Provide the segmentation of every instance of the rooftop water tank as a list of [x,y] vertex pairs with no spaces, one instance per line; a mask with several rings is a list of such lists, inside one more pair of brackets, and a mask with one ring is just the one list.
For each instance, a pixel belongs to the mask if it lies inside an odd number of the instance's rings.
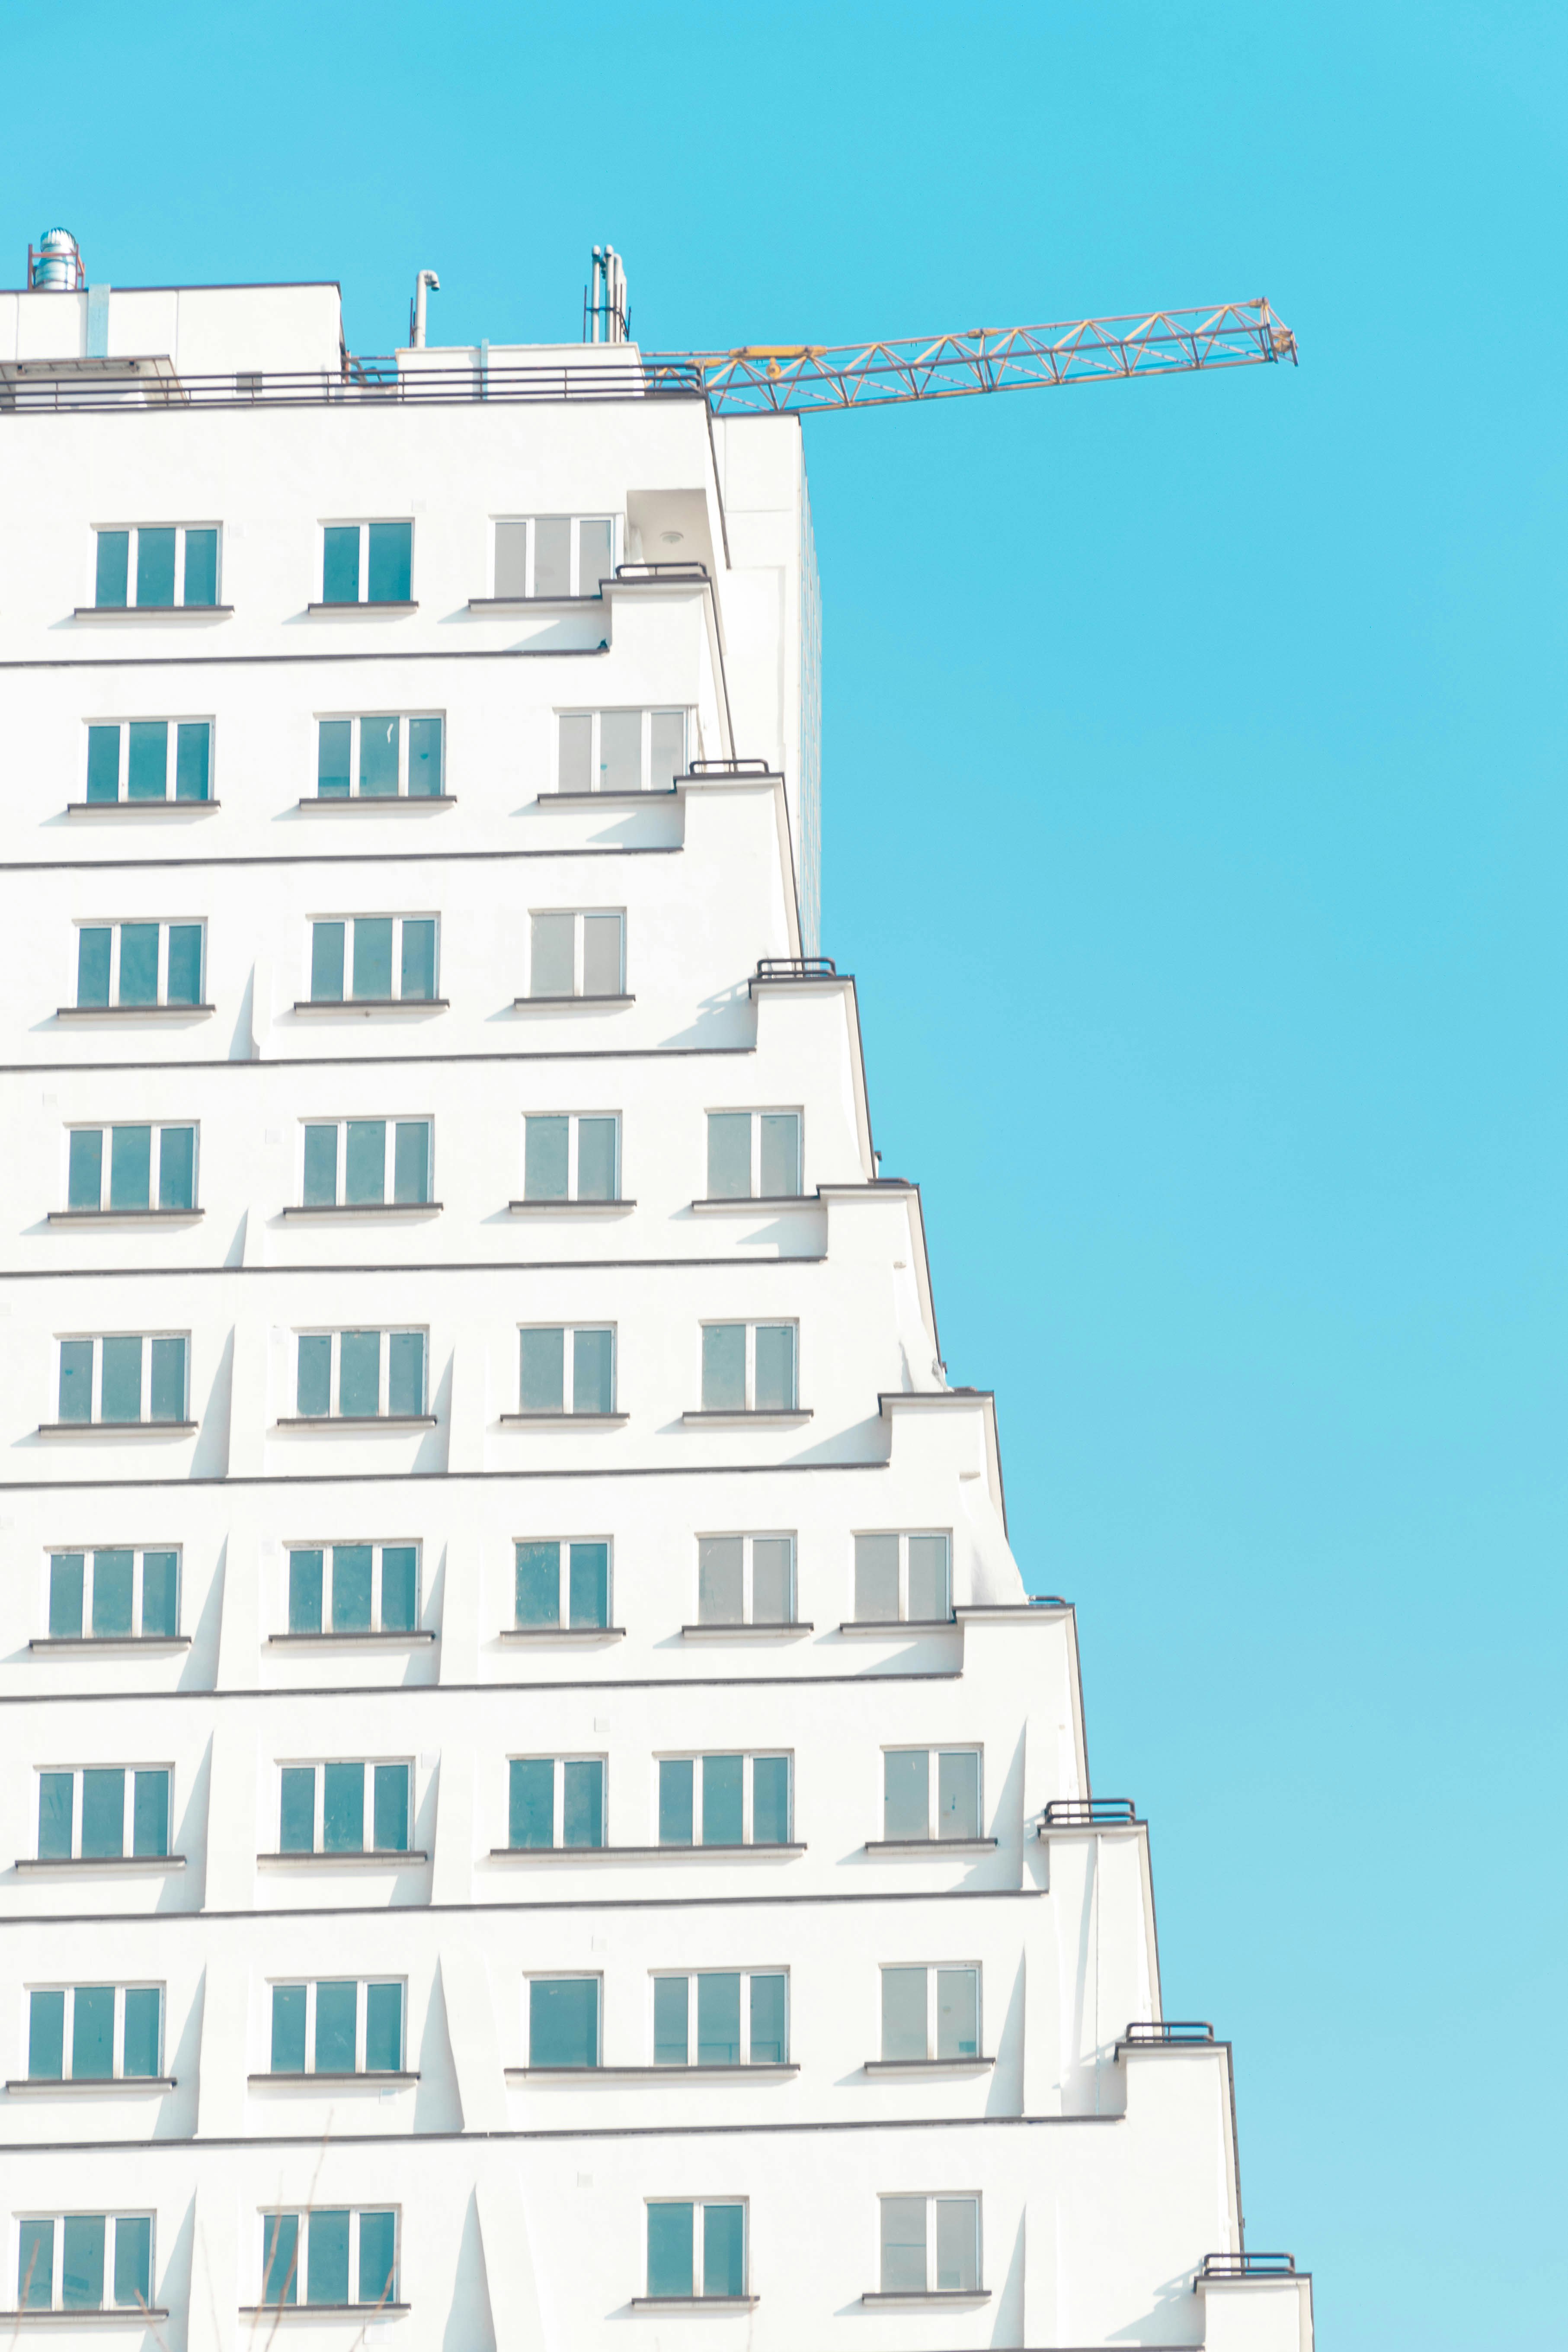
[[32,257],[31,284],[34,290],[79,290],[86,279],[79,247],[73,236],[62,227],[54,227],[44,233]]

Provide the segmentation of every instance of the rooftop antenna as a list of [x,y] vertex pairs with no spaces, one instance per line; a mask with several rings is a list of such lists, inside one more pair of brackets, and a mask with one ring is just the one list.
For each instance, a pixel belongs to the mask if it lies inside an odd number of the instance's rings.
[[621,257],[611,246],[593,247],[591,291],[584,291],[584,342],[590,343],[625,343],[629,338],[629,317],[626,274]]
[[428,291],[440,291],[438,276],[433,269],[422,268],[416,274],[415,289],[410,310],[410,346],[415,349],[425,349],[426,338],[426,299]]
[[36,249],[29,244],[27,284],[32,290],[81,291],[86,286],[85,270],[77,239],[63,227],[53,227],[43,234]]

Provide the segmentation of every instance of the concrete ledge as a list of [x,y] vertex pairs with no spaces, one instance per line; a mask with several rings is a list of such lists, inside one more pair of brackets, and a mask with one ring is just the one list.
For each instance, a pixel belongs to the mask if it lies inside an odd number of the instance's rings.
[[123,2077],[102,2078],[26,2078],[7,2081],[3,2087],[10,2096],[82,2095],[110,2095],[166,2093],[177,2086],[177,2077]]
[[295,1853],[273,1852],[258,1853],[256,1858],[258,1867],[319,1869],[347,1867],[400,1869],[426,1864],[430,1857],[426,1850],[374,1849],[356,1851]]
[[167,1874],[184,1871],[187,1859],[183,1855],[142,1856],[124,1855],[109,1857],[24,1857],[16,1859],[13,1867],[17,1875],[72,1874],[108,1874],[125,1873],[135,1874]]

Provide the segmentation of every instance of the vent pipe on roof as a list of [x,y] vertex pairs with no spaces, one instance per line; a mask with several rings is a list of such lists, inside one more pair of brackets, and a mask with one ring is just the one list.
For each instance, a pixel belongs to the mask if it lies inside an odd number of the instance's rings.
[[425,349],[426,337],[426,292],[440,290],[438,277],[433,269],[421,269],[416,273],[416,287],[410,311],[410,347],[416,349]]
[[626,275],[622,259],[613,247],[593,247],[591,292],[584,292],[584,341],[595,343],[621,343],[629,339],[629,312]]
[[78,291],[85,286],[85,272],[78,242],[64,227],[54,227],[44,233],[37,249],[28,247],[28,283],[33,290]]

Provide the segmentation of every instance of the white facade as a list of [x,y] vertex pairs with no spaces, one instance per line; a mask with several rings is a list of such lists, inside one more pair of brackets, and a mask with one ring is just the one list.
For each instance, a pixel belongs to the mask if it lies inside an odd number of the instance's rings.
[[[624,398],[484,398],[489,368],[582,353],[404,352],[401,368],[471,371],[469,395],[431,404],[358,394],[343,377],[335,288],[0,295],[0,402],[56,384],[59,412],[0,414],[0,668],[5,709],[5,1231],[0,2002],[5,2086],[0,2305],[26,2323],[227,2348],[283,2320],[300,2345],[549,2348],[1199,2346],[1300,2352],[1311,2342],[1307,2280],[1245,2271],[1228,2046],[1165,2033],[1145,1828],[1091,1807],[1072,1609],[1028,1601],[1009,1549],[991,1399],[945,1383],[916,1190],[876,1173],[852,981],[816,967],[812,730],[810,530],[796,423],[710,421],[700,399],[647,397],[630,346]],[[115,404],[100,379],[132,357],[163,394]],[[403,593],[337,604],[356,525],[358,579]],[[178,391],[227,372],[227,405]]]

